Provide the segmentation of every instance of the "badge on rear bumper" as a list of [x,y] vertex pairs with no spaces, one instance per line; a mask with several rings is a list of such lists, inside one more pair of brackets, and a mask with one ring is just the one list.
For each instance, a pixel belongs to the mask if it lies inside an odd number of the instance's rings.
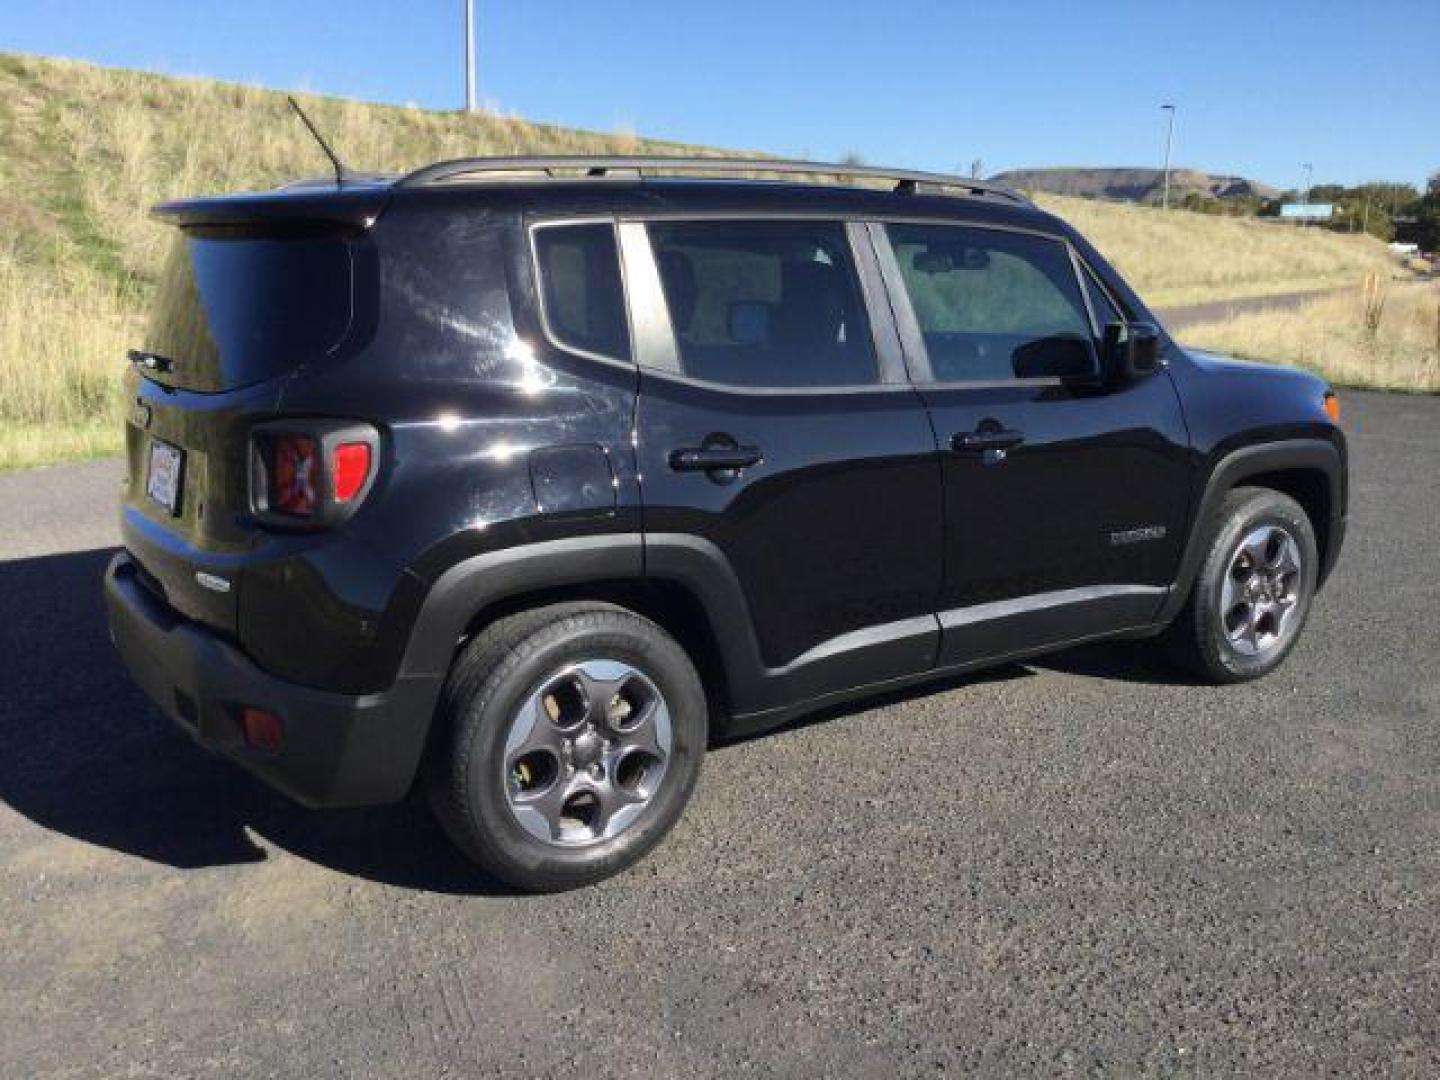
[[198,584],[205,588],[218,593],[229,593],[231,586],[230,580],[202,571],[198,571],[193,575]]

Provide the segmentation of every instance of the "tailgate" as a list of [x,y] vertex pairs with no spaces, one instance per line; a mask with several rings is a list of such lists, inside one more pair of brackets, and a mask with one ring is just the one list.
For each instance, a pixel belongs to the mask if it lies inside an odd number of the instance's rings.
[[235,632],[241,560],[259,544],[261,534],[245,521],[248,504],[247,441],[250,425],[273,414],[280,388],[273,383],[230,394],[197,394],[165,389],[131,371],[125,381],[129,411],[126,426],[127,475],[122,494],[122,530],[124,542],[138,563],[141,581],[178,613],[227,633]]
[[143,347],[133,351],[126,379],[128,470],[121,517],[125,543],[138,563],[137,577],[179,614],[227,633],[236,633],[242,562],[264,539],[250,517],[248,443],[253,424],[273,417],[282,387],[296,371],[331,354],[345,338],[352,322],[352,225],[271,219],[261,216],[248,221],[196,222],[181,218],[163,268]]

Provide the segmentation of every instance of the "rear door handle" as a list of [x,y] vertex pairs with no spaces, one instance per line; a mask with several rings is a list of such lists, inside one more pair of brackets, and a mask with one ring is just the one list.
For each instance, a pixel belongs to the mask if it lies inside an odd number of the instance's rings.
[[677,449],[671,452],[668,460],[673,470],[681,471],[739,470],[759,464],[763,457],[761,449],[754,446],[708,446]]
[[1024,434],[1018,431],[1006,429],[997,430],[979,430],[972,432],[964,432],[953,435],[951,442],[952,449],[959,452],[982,452],[988,450],[1007,450],[1024,443]]

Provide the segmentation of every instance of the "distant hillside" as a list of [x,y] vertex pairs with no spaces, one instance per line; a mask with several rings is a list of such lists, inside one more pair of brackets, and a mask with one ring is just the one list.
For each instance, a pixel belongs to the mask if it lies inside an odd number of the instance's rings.
[[[1145,203],[1160,203],[1163,189],[1163,170],[1150,168],[1056,168],[1010,170],[992,178],[1008,185],[1028,191],[1070,196]],[[1172,169],[1170,175],[1172,204],[1191,192],[1219,199],[1272,198],[1279,194],[1278,189],[1240,177],[1214,175],[1190,169]]]

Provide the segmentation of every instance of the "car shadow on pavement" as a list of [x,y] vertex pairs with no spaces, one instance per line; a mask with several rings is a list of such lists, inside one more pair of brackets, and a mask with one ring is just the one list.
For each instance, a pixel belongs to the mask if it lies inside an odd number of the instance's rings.
[[203,750],[170,723],[129,678],[108,638],[100,581],[113,550],[101,549],[0,563],[0,624],[6,628],[0,663],[0,800],[36,824],[77,839],[182,869],[263,861],[268,843],[335,870],[403,887],[466,894],[508,894],[508,888],[486,876],[451,847],[419,799],[376,809],[317,812],[299,807],[231,764]]
[[1119,640],[1076,647],[1065,651],[1033,658],[1025,662],[1027,667],[1092,678],[1154,685],[1187,686],[1209,685],[1202,680],[1168,660],[1152,642]]
[[[0,658],[0,800],[39,826],[93,844],[182,869],[242,864],[265,860],[267,844],[338,871],[401,887],[448,893],[506,895],[512,891],[475,867],[450,845],[420,800],[366,810],[312,811],[298,806],[233,765],[201,749],[167,720],[129,678],[108,638],[101,587],[102,574],[114,550],[96,550],[0,562],[0,624],[7,630]],[[1183,678],[1141,649],[1121,644],[1076,649],[1023,666],[1015,664],[818,710],[783,727],[790,731],[965,685],[1030,676],[1032,666],[1090,676],[1149,682],[1174,682]],[[730,747],[769,733],[723,742]]]

